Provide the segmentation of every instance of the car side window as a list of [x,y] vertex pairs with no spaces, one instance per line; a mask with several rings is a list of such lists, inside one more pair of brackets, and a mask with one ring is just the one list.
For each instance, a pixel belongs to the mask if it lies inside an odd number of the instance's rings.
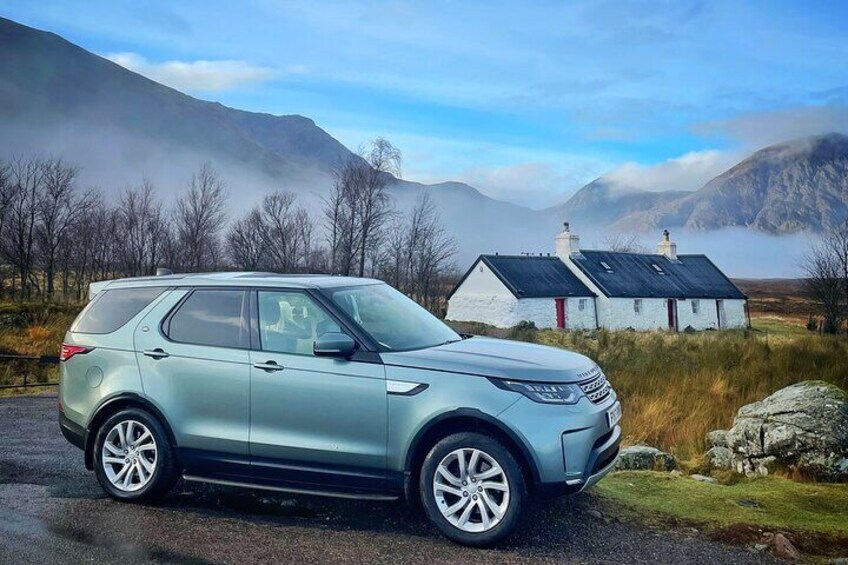
[[313,355],[313,343],[315,339],[325,333],[342,331],[339,325],[306,293],[291,291],[258,291],[258,307],[261,347],[264,351],[305,355]]
[[249,343],[249,334],[245,318],[247,299],[247,292],[240,289],[197,289],[183,302],[167,322],[165,333],[172,341],[190,344],[234,348],[246,348]]

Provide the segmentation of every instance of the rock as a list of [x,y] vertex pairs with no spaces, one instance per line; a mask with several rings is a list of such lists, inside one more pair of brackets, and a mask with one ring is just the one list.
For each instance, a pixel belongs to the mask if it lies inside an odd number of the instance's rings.
[[712,477],[705,476],[700,474],[691,474],[690,478],[697,481],[712,484],[718,484],[718,480]]
[[758,543],[754,545],[754,549],[759,552],[761,552],[767,549],[768,548],[768,544],[766,544]]
[[653,447],[640,445],[623,448],[615,465],[615,470],[649,470],[670,471],[676,467],[676,462],[673,456],[658,449]]
[[801,554],[789,540],[782,533],[777,533],[772,540],[773,551],[776,556],[782,559],[797,561],[801,559]]
[[727,430],[715,430],[708,433],[706,437],[706,441],[709,446],[714,447],[728,447],[727,436]]
[[670,472],[670,476],[677,478],[684,476],[684,474],[679,470],[675,469]]
[[819,381],[805,381],[780,390],[763,400],[739,408],[730,431],[717,430],[708,434],[707,441],[712,447],[707,453],[710,463],[716,467],[730,468],[749,476],[768,475],[778,468],[796,470],[820,480],[833,481],[848,481],[848,393],[835,386]]
[[603,513],[598,510],[594,509],[590,509],[586,511],[586,514],[596,519],[601,520],[605,520]]
[[712,468],[734,468],[733,457],[733,453],[729,448],[720,446],[714,446],[705,453],[705,457]]

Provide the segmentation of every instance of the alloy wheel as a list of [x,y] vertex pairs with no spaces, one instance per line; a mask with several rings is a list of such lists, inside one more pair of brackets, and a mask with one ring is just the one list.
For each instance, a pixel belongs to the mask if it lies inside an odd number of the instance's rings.
[[151,480],[156,470],[157,456],[157,447],[153,435],[145,425],[135,420],[127,420],[118,423],[110,430],[105,439],[101,452],[102,465],[107,478],[114,487],[125,492],[135,492],[147,485]]
[[465,532],[478,533],[490,530],[503,520],[509,504],[510,494],[509,482],[502,467],[492,456],[481,450],[473,448],[461,448],[453,451],[446,455],[439,464],[433,478],[433,491],[437,505],[443,517],[454,526]]

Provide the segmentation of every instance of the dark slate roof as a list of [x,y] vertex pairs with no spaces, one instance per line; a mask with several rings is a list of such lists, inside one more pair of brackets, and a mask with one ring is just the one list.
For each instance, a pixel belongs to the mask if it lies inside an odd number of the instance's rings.
[[558,257],[552,256],[496,255],[481,255],[464,276],[451,294],[456,291],[475,268],[480,260],[484,262],[507,288],[518,298],[565,297],[591,297],[595,296],[565,265]]
[[[678,255],[678,261],[671,261],[663,255],[582,250],[580,254],[572,256],[572,260],[607,297],[648,298],[652,297],[675,298],[742,299],[747,297],[704,255]],[[652,265],[657,265],[665,273],[661,275]],[[602,261],[610,267],[610,272],[603,266]]]

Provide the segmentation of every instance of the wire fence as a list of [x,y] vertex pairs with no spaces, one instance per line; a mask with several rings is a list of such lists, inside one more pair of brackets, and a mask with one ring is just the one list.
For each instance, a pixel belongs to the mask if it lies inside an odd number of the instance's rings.
[[35,363],[42,369],[46,366],[58,365],[60,357],[51,355],[33,356],[0,354],[0,363],[3,367],[4,378],[0,382],[0,390],[19,388],[49,387],[59,385],[58,380],[44,380],[45,371],[41,370],[34,372],[28,367]]

